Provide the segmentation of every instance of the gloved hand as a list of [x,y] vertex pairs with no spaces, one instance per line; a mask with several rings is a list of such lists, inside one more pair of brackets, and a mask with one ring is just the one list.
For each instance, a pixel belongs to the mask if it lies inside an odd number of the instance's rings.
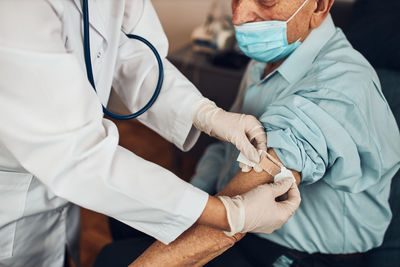
[[[231,230],[227,235],[231,236],[237,233],[253,232],[269,234],[278,229],[293,215],[299,206],[301,201],[300,194],[296,185],[291,178],[286,178],[276,183],[266,184],[257,187],[250,191],[232,198],[225,196],[218,196],[226,208],[228,220]],[[288,196],[287,200],[277,203],[276,198],[286,193],[288,191]]]
[[[217,107],[215,103],[205,98],[195,104],[192,114],[192,119],[195,127],[211,136],[215,137],[221,140],[230,142],[236,146],[250,161],[258,163],[260,158],[258,150],[267,150],[267,141],[266,134],[262,125],[254,116],[235,113],[227,112],[222,109]],[[241,165],[242,168],[246,166]],[[259,168],[257,171],[261,171]]]

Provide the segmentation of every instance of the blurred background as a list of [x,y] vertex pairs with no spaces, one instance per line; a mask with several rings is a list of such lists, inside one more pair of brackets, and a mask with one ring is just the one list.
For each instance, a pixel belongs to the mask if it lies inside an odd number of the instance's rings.
[[[169,40],[170,48],[170,53],[176,51],[189,43],[191,34],[194,28],[205,22],[207,14],[214,0],[151,0],[156,9],[162,24]],[[229,6],[229,1],[225,1]],[[178,18],[176,17],[178,12]]]

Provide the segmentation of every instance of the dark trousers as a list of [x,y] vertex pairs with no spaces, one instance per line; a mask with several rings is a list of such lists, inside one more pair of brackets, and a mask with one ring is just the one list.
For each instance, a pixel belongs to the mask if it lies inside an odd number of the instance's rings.
[[[280,266],[303,267],[363,267],[368,265],[365,261],[363,254],[343,255],[332,255],[316,253],[310,254],[286,248],[252,234],[247,234],[241,241],[221,255],[204,266],[209,267],[225,266],[234,267],[276,267]],[[144,252],[156,239],[150,237],[115,220],[110,219],[110,226],[112,235],[115,241],[103,248],[96,260],[95,267],[103,267],[110,266],[117,267],[122,266],[126,267]]]
[[155,240],[155,239],[120,222],[114,219],[110,218],[109,223],[111,232],[114,242],[105,246],[101,251],[98,256],[94,265],[94,267],[126,267],[142,254]]
[[333,255],[317,253],[309,254],[284,247],[253,234],[248,234],[233,247],[226,252],[207,264],[206,267],[226,266],[239,267],[263,267],[261,266],[272,267],[322,267],[365,267],[366,265],[364,258],[362,254],[346,255]]

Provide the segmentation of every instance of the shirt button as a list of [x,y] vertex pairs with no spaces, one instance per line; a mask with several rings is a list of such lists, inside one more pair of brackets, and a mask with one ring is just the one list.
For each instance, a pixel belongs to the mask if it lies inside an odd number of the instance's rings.
[[102,56],[102,51],[98,51],[97,56],[97,57],[99,60]]

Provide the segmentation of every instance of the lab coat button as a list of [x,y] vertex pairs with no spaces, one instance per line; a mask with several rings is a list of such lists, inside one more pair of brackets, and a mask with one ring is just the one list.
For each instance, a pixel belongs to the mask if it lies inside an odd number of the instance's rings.
[[98,59],[102,57],[102,51],[100,51],[97,53],[97,57]]

